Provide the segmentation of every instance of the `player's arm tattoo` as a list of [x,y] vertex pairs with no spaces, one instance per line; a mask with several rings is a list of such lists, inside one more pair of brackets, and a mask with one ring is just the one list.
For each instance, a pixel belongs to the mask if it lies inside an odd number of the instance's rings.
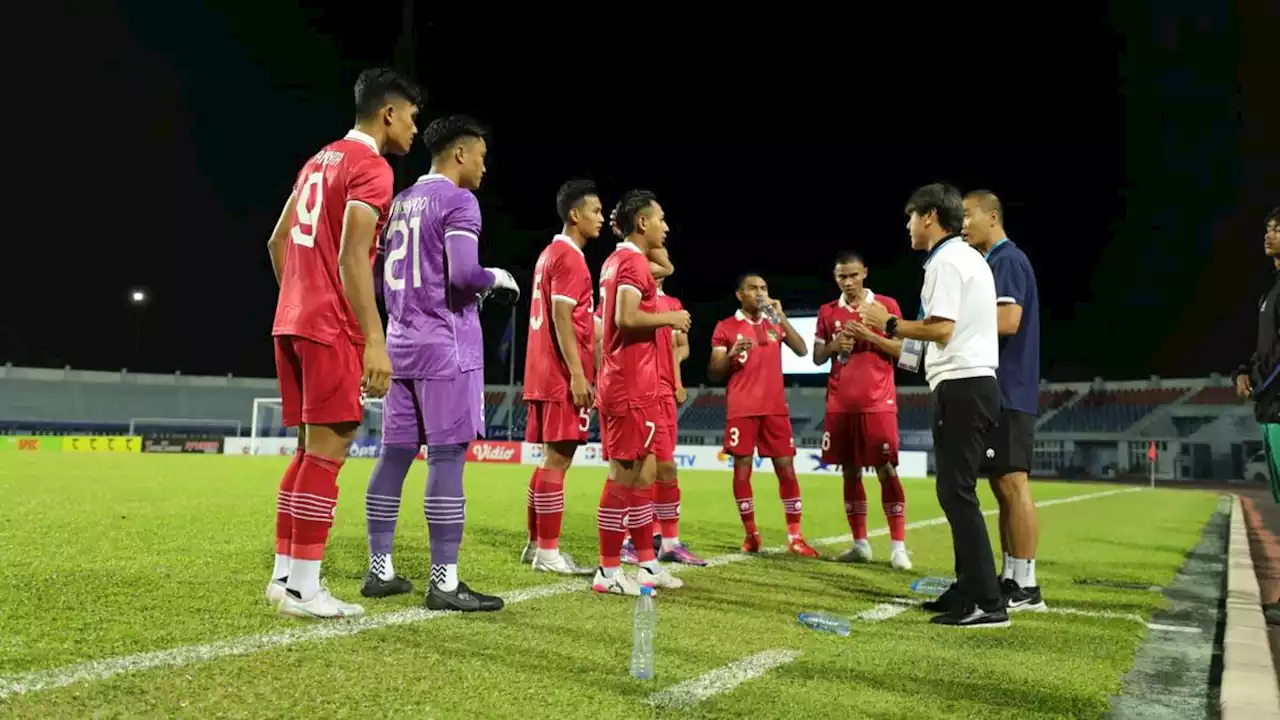
[[296,211],[297,191],[291,193],[267,243],[269,255],[278,285],[281,283],[285,265],[286,251],[293,217]]

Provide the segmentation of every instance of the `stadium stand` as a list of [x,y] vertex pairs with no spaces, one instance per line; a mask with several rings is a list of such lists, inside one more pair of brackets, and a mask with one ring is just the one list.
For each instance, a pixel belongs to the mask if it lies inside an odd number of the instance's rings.
[[[1154,378],[1142,381],[1047,384],[1042,386],[1033,473],[1046,476],[1103,477],[1144,470],[1149,443],[1158,445],[1157,478],[1242,478],[1244,462],[1259,450],[1258,429],[1249,407],[1238,403],[1228,381],[1222,378],[1173,380]],[[279,421],[275,379],[145,374],[12,367],[0,366],[0,435],[85,434],[104,435],[162,433],[250,435],[255,426],[259,436],[286,434]],[[690,400],[679,411],[679,438],[685,444],[718,444],[722,442],[726,408],[723,388],[689,388]],[[903,386],[897,394],[903,447],[932,451],[930,396],[922,386]],[[485,415],[490,438],[506,438],[509,420],[513,439],[523,437],[528,412],[518,387],[487,386]],[[792,387],[787,390],[797,447],[819,446],[826,398],[822,387]],[[378,406],[371,402],[363,433],[378,435]],[[598,421],[594,413],[589,437],[598,439]]]

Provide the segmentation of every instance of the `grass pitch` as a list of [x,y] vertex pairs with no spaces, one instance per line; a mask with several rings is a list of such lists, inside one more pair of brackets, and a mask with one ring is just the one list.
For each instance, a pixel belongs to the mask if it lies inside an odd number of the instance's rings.
[[[904,574],[887,568],[888,537],[872,537],[877,564],[853,566],[781,556],[737,557],[742,534],[727,473],[683,473],[682,539],[719,566],[682,572],[687,587],[658,596],[657,679],[643,683],[628,677],[632,601],[589,593],[585,584],[536,573],[516,562],[524,542],[525,488],[531,467],[467,465],[468,519],[459,576],[475,588],[515,599],[500,614],[437,615],[419,610],[428,563],[427,536],[420,509],[426,466],[417,462],[405,489],[395,557],[397,570],[415,581],[415,595],[370,602],[357,597],[367,562],[362,499],[373,461],[348,462],[324,576],[337,596],[366,604],[366,621],[321,626],[277,618],[261,597],[271,565],[275,494],[287,457],[9,454],[0,483],[0,716],[103,716],[599,718],[603,715],[789,718],[1096,717],[1106,712],[1148,629],[1132,618],[1044,614],[1016,614],[1010,630],[963,631],[930,626],[924,613],[912,609],[876,622],[856,619],[848,639],[816,633],[796,624],[797,611],[820,610],[853,616],[907,596],[913,578],[951,573],[950,533],[944,522],[912,529],[907,538],[917,570]],[[1157,592],[1076,583],[1081,577],[1140,586],[1169,584],[1217,504],[1216,494],[1145,489],[1042,508],[1038,576],[1050,607],[1146,618],[1164,602]],[[829,557],[848,546],[840,483],[836,476],[802,476],[806,535]],[[595,512],[603,471],[579,468],[567,479],[563,547],[585,564],[595,556]],[[757,516],[767,545],[781,545],[785,537],[775,478],[766,468],[755,474]],[[930,480],[905,480],[910,523],[942,518]],[[717,670],[772,649],[776,665],[738,686]],[[1118,489],[1113,486],[1035,483],[1038,502]],[[882,528],[876,481],[867,482],[872,528]],[[984,487],[984,510],[996,507]]]

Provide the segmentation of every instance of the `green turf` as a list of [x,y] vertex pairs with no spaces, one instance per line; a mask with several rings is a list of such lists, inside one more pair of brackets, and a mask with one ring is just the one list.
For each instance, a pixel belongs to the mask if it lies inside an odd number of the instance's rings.
[[[685,572],[686,588],[660,594],[656,681],[636,682],[627,676],[632,602],[578,591],[514,604],[499,614],[448,617],[187,665],[155,669],[0,699],[0,716],[278,716],[589,717],[655,714],[643,701],[651,694],[768,648],[800,650],[799,659],[681,713],[658,711],[658,715],[785,717],[1078,717],[1104,714],[1147,630],[1127,620],[1055,615],[1017,615],[1010,631],[959,631],[933,627],[915,609],[880,623],[857,623],[849,639],[813,633],[794,622],[797,611],[818,609],[853,614],[908,592],[914,577],[950,573],[950,531],[942,524],[913,530],[907,538],[917,570],[902,574],[886,567],[888,537],[873,538],[878,563],[854,567],[777,555]],[[0,479],[0,689],[17,675],[83,662],[311,626],[275,617],[260,595],[270,567],[276,486],[286,458],[11,454]],[[1148,615],[1162,603],[1157,593],[1075,584],[1074,578],[1168,585],[1217,503],[1210,493],[1159,490],[1131,493],[1042,508],[1038,574],[1051,606]],[[526,467],[468,465],[468,519],[460,576],[478,590],[502,592],[562,582],[515,563],[524,539]],[[726,474],[688,472],[682,476],[682,537],[706,558],[735,552],[742,535]],[[342,474],[343,491],[325,573],[335,594],[353,602],[366,565],[362,493],[373,461],[351,461]],[[589,563],[595,548],[594,511],[603,474],[598,468],[572,471],[567,484],[564,548]],[[405,491],[395,564],[420,587],[427,570],[426,532],[419,508],[426,465],[418,463]],[[847,534],[837,476],[803,476],[806,535],[812,539]],[[756,472],[757,517],[768,545],[783,543],[782,514],[771,472]],[[941,517],[931,481],[906,481],[910,521]],[[1038,501],[1112,489],[1108,486],[1036,483]],[[422,596],[363,602],[371,614],[418,607]],[[868,482],[869,503],[878,508],[878,487]],[[831,556],[843,543],[818,548]],[[873,508],[872,527],[884,525]]]

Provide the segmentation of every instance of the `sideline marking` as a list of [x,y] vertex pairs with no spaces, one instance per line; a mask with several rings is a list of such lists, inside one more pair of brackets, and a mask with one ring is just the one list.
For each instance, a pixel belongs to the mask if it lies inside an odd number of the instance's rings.
[[646,699],[646,703],[657,708],[687,708],[713,696],[730,691],[746,682],[759,677],[775,668],[793,661],[801,655],[799,651],[783,648],[777,648],[761,652],[678,684],[651,695]]

